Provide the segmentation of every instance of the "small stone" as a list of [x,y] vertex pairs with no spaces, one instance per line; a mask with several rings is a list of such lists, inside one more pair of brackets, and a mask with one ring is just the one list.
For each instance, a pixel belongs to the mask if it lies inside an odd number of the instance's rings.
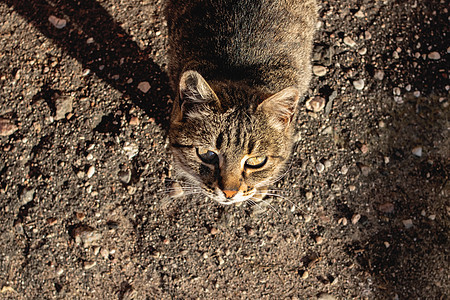
[[382,80],[383,80],[385,74],[383,70],[377,70],[376,72],[375,70],[374,77],[374,78],[381,81]]
[[76,243],[79,244],[83,243],[84,247],[88,247],[98,241],[102,238],[102,235],[95,230],[91,227],[87,225],[84,225],[80,224],[82,225],[78,225],[72,230],[71,234],[72,238],[74,238]]
[[331,166],[331,161],[329,160],[325,160],[323,163],[326,169],[329,169]]
[[220,256],[218,256],[218,261],[219,265],[223,265],[225,263],[224,259]]
[[302,272],[301,277],[301,278],[305,280],[306,279],[309,277],[309,272],[306,270]]
[[320,293],[317,298],[319,300],[335,300],[337,299],[333,296],[327,293]]
[[247,233],[250,237],[251,236],[255,235],[255,230],[253,228],[249,228],[247,229]]
[[394,59],[399,59],[400,57],[399,58],[399,53],[396,51],[394,51],[392,55]]
[[315,239],[315,240],[317,244],[322,244],[323,242],[323,238],[321,236],[317,236]]
[[413,225],[413,223],[411,219],[405,219],[407,220],[403,220],[402,222],[404,225],[406,229],[410,229]]
[[398,96],[394,96],[394,102],[396,102],[398,104],[402,104],[404,103],[403,98],[404,97]]
[[127,170],[122,170],[118,172],[118,177],[120,182],[124,184],[128,184],[131,180],[131,172],[128,168]]
[[140,82],[138,85],[138,89],[142,91],[143,93],[147,93],[150,89],[150,85],[149,82],[145,81],[144,82]]
[[138,126],[140,123],[140,121],[138,117],[133,116],[130,120],[129,124],[132,126]]
[[86,41],[87,44],[91,44],[95,42],[93,41],[95,41],[93,37],[89,37]]
[[319,96],[315,96],[314,98],[310,98],[310,99],[306,101],[305,105],[307,109],[312,111],[317,112],[322,111],[325,106],[325,100],[324,98]]
[[100,246],[95,246],[93,249],[93,253],[96,257],[99,253],[100,251]]
[[64,269],[60,268],[57,268],[55,272],[57,276],[61,276],[64,272]]
[[367,49],[368,48],[364,47],[358,50],[358,54],[363,56],[363,55],[367,54]]
[[421,93],[421,92],[416,90],[416,91],[413,92],[413,94],[416,98],[420,97]]
[[126,142],[124,147],[123,148],[123,149],[125,153],[128,157],[129,161],[130,160],[139,153],[139,148],[136,144],[132,143]]
[[307,223],[311,221],[312,219],[313,218],[309,215],[305,215],[307,216],[304,216],[304,220],[306,224]]
[[107,259],[109,257],[109,253],[108,249],[104,248],[101,248],[100,253],[101,256],[105,259]]
[[346,175],[347,174],[349,169],[348,168],[348,167],[344,165],[343,167],[342,165],[340,172],[342,175]]
[[312,67],[313,74],[319,77],[325,76],[327,72],[327,68],[323,66],[320,65],[316,65]]
[[360,164],[359,167],[361,172],[364,176],[368,176],[370,172],[370,167],[366,165]]
[[385,164],[389,164],[390,162],[390,157],[386,156],[384,158],[384,162]]
[[421,157],[422,155],[422,148],[421,146],[417,146],[415,147],[411,150],[412,154],[418,157]]
[[351,219],[352,224],[354,224],[359,223],[357,222],[361,219],[361,215],[359,214],[354,214]]
[[209,256],[207,252],[204,252],[202,256],[205,260],[206,259],[210,257]]
[[8,136],[14,133],[18,128],[12,121],[8,119],[0,118],[0,136]]
[[169,195],[172,198],[176,198],[180,197],[184,195],[184,192],[181,186],[178,182],[174,182],[171,187]]
[[432,52],[428,54],[428,58],[432,60],[437,60],[441,59],[441,57],[439,53],[435,51],[433,52]]
[[322,173],[323,172],[325,168],[324,164],[320,163],[322,162],[317,162],[315,166],[318,173]]
[[93,160],[94,158],[92,154],[90,152],[86,157],[87,160]]
[[411,84],[407,84],[409,85],[406,85],[405,90],[408,92],[410,92],[412,88]]
[[214,235],[218,234],[219,230],[215,227],[212,227],[210,230],[210,234]]
[[389,248],[390,247],[390,243],[386,241],[385,240],[384,244],[386,248]]
[[352,192],[356,190],[356,186],[354,185],[349,185],[348,187],[350,192]]
[[397,96],[401,95],[401,91],[399,87],[395,87],[393,90],[393,94]]
[[428,218],[433,221],[436,219],[436,215],[434,214],[430,215],[429,214]]
[[343,217],[342,219],[341,217],[338,221],[338,224],[343,224],[341,225],[345,226],[349,223],[348,222],[347,218]]
[[83,221],[85,218],[85,214],[80,212],[76,212],[75,214],[78,221]]
[[25,187],[21,193],[20,195],[21,199],[22,205],[25,205],[30,202],[34,199],[35,189],[34,189],[30,187]]
[[92,268],[96,265],[96,262],[94,261],[91,262],[87,261],[82,265],[84,265],[84,269],[87,270],[91,269]]
[[354,15],[355,17],[360,18],[364,18],[365,16],[363,11],[362,10],[358,10]]
[[362,144],[360,148],[360,151],[364,154],[366,154],[369,150],[368,146],[366,144]]
[[309,191],[305,194],[307,200],[311,200],[313,197],[313,193]]
[[363,90],[365,85],[364,82],[364,80],[362,79],[357,80],[353,81],[353,85],[355,88],[355,89],[359,90]]
[[386,213],[392,213],[394,210],[394,204],[390,202],[385,202],[387,203],[384,203],[378,206],[378,208],[381,212]]
[[52,226],[56,224],[57,224],[57,218],[51,217],[52,218],[48,218],[46,221],[47,224]]
[[343,41],[345,45],[346,44],[348,46],[352,47],[356,46],[356,43],[353,39],[348,36],[346,36]]
[[94,175],[95,171],[95,167],[94,166],[90,166],[87,172],[87,177],[90,178]]
[[64,28],[67,24],[67,21],[64,19],[59,18],[53,15],[50,15],[48,19],[49,21],[55,28],[60,29]]
[[55,120],[60,120],[65,118],[68,113],[72,112],[73,100],[71,96],[60,96],[56,98],[55,103],[56,112],[55,116]]
[[364,33],[364,37],[366,40],[370,40],[372,38],[372,34],[368,31],[365,31]]

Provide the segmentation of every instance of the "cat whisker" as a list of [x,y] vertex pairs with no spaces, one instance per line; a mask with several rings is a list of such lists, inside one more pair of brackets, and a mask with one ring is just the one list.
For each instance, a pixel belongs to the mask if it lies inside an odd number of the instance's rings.
[[[266,204],[268,206],[275,212],[277,213],[280,218],[281,216],[281,215],[274,206],[269,203],[268,201],[260,199],[257,199],[252,197],[251,199],[254,199],[259,201],[257,202],[262,202]],[[257,205],[261,208],[263,207],[258,203],[252,200]]]
[[292,201],[285,197],[281,195],[273,193],[258,193],[258,192],[254,194],[256,195],[258,194],[259,195],[263,194],[267,196],[271,196],[278,197],[282,198],[282,199],[287,201],[293,205],[295,206],[295,202],[294,204]]

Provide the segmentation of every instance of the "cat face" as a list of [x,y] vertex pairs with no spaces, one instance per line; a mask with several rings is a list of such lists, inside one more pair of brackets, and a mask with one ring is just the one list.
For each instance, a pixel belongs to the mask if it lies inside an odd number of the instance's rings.
[[290,155],[293,137],[292,122],[299,95],[296,88],[288,88],[268,97],[256,94],[251,90],[230,84],[208,84],[198,72],[188,71],[181,76],[178,98],[172,112],[171,128],[169,133],[171,148],[179,175],[201,188],[202,193],[222,204],[233,204],[249,200],[258,201],[263,198],[269,185],[280,175]]

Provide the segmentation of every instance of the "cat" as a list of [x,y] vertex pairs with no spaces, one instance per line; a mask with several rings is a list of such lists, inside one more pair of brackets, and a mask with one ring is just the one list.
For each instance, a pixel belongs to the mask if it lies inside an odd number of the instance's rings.
[[196,190],[221,204],[236,204],[248,201],[260,201],[267,194],[268,186],[278,179],[290,157],[294,141],[297,104],[308,88],[311,76],[311,54],[317,16],[317,6],[314,0],[169,0],[166,10],[169,34],[168,63],[167,68],[172,87],[176,94],[172,110],[169,133],[170,146],[177,172]]

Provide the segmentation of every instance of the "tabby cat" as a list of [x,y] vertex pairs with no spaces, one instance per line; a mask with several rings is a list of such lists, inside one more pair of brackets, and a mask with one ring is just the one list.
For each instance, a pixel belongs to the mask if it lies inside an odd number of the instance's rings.
[[250,200],[259,201],[264,197],[270,184],[277,180],[291,154],[295,134],[294,129],[297,103],[307,89],[311,75],[310,57],[317,16],[316,0],[169,0],[166,12],[169,30],[169,59],[168,70],[172,86],[177,95],[173,106],[169,136],[171,148],[179,174],[197,187],[204,194],[222,204],[235,204]]

